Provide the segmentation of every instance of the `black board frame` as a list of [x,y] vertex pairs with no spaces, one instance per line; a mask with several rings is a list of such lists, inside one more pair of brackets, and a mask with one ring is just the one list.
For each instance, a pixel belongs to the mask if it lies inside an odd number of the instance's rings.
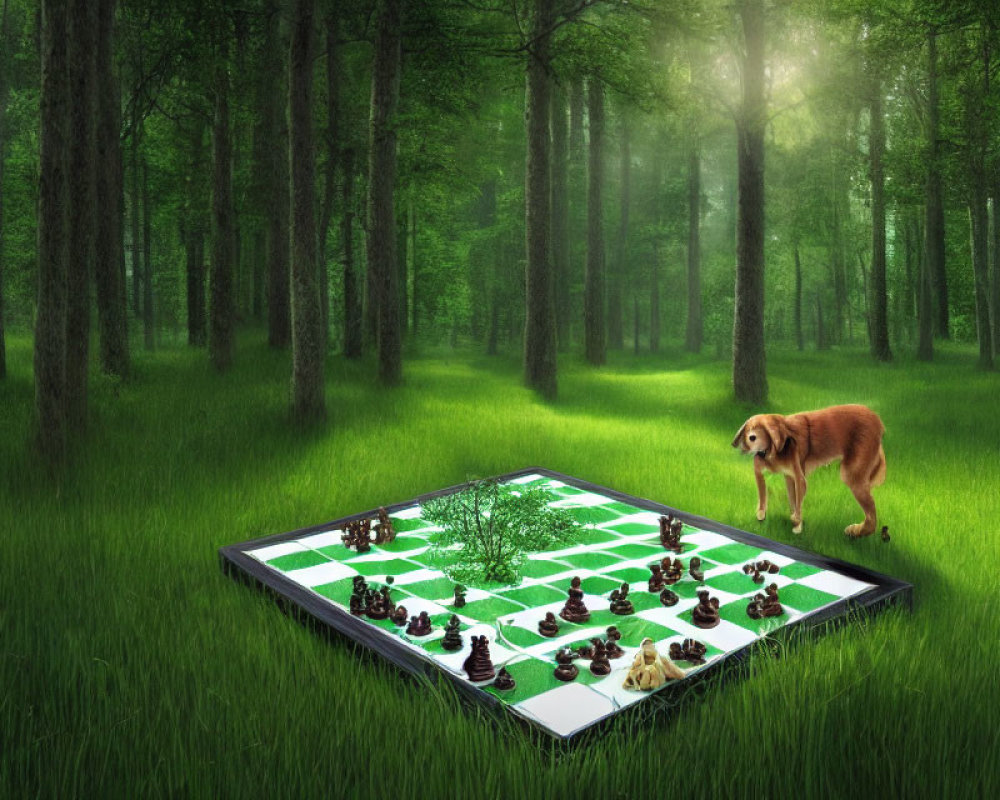
[[[309,621],[359,642],[406,672],[419,676],[445,676],[464,698],[493,711],[508,709],[498,698],[410,650],[403,642],[341,609],[243,552],[343,527],[347,522],[377,516],[376,508],[304,528],[221,547],[218,554],[224,574],[270,593],[284,610],[300,612]],[[771,634],[783,637],[843,622],[860,611],[871,616],[897,604],[912,612],[912,584],[848,562],[817,554],[712,520],[541,467],[527,467],[491,478],[503,482],[537,474],[659,514],[669,514],[694,527],[724,535],[736,541],[767,550],[827,570],[831,570],[874,586],[870,590],[832,604],[785,625]],[[654,694],[667,705],[676,707],[681,696],[695,684],[720,675],[728,667],[741,668],[760,639],[728,654],[681,682],[670,683]],[[607,724],[610,720],[645,704],[640,702],[615,711],[568,735],[560,735],[512,710],[510,714],[551,739],[569,742]],[[385,506],[389,513],[463,490],[469,484],[465,482]]]

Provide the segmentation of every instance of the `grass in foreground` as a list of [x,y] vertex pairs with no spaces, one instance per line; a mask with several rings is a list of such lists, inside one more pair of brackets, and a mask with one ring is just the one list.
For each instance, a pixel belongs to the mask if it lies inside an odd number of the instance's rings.
[[[731,402],[728,363],[670,353],[657,358],[619,355],[600,371],[563,358],[558,402],[546,406],[521,387],[517,360],[455,355],[419,358],[406,364],[406,386],[388,393],[375,387],[370,366],[331,359],[328,369],[329,424],[307,431],[288,425],[288,357],[245,339],[232,374],[213,375],[203,354],[180,349],[140,356],[134,384],[93,383],[92,429],[69,474],[53,481],[33,456],[28,443],[32,406],[30,341],[12,340],[9,378],[0,387],[0,638],[0,795],[120,795],[447,797],[605,796],[657,790],[693,794],[991,796],[1000,791],[1000,756],[993,740],[1000,723],[999,625],[992,607],[998,566],[996,485],[1000,485],[999,376],[974,371],[972,351],[950,348],[933,364],[873,365],[860,351],[826,354],[771,353],[771,411],[790,412],[841,402],[869,403],[886,421],[887,484],[875,492],[882,522],[889,524],[893,541],[845,541],[841,530],[861,513],[832,467],[811,478],[802,537],[791,535],[783,483],[773,482],[769,519],[755,522],[752,470],[728,445],[741,421],[755,410]],[[574,750],[544,746],[458,702],[451,690],[408,678],[345,640],[327,641],[282,615],[272,603],[220,575],[217,547],[322,521],[464,481],[530,465],[544,466],[907,579],[915,585],[914,614],[893,613],[792,646],[783,659],[755,658],[749,679],[716,687],[672,717],[664,714],[621,720],[604,736]]]

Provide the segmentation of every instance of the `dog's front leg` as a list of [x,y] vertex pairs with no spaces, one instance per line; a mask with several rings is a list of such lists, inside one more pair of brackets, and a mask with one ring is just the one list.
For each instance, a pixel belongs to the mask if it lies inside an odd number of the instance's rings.
[[790,477],[786,480],[790,481],[789,488],[790,495],[793,488],[795,497],[791,512],[791,520],[793,524],[792,532],[798,534],[802,532],[802,505],[807,489],[807,484],[805,476],[800,464],[796,461],[794,479]]
[[758,521],[762,521],[766,518],[767,502],[767,493],[763,470],[764,460],[759,456],[754,456],[754,470],[758,493],[758,506],[756,512]]

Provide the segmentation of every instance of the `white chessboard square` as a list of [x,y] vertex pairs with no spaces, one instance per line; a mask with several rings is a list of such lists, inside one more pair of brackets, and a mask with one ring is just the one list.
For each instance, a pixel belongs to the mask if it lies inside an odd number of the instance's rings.
[[390,516],[398,519],[405,520],[415,519],[420,517],[422,509],[419,505],[415,505],[397,511],[391,512]]
[[303,547],[298,541],[290,541],[263,547],[254,550],[244,551],[249,555],[265,563],[276,558],[293,553],[304,552],[307,548]]
[[832,594],[840,598],[846,598],[875,587],[871,584],[866,583],[835,572],[823,571],[797,580],[799,584]]
[[649,536],[658,536],[659,516],[652,512],[641,511],[633,514],[628,514],[618,518],[605,522],[600,523],[596,527],[603,529],[613,529],[619,526],[627,524],[639,524],[655,526],[657,530],[653,530],[646,534],[628,534],[628,538],[637,540]]
[[[444,574],[440,571],[427,568],[422,568],[393,576],[395,579],[393,586],[404,586],[423,581],[444,577]],[[356,563],[356,559],[350,563]]]
[[[609,698],[613,704],[615,708],[623,708],[638,702],[671,684],[676,684],[676,680],[667,682],[656,690],[647,691],[626,689],[623,685],[640,648],[627,648],[623,657],[610,661],[612,670],[610,674],[599,681],[589,684],[590,688]],[[666,654],[666,648],[657,648],[662,654]],[[589,669],[585,664],[581,669]]]
[[549,504],[552,508],[570,508],[593,507],[607,504],[611,502],[610,498],[589,492],[584,493],[565,498]]
[[[514,660],[519,654],[494,641],[493,628],[487,625],[478,624],[460,632],[463,642],[462,648],[458,650],[434,655],[434,661],[454,673],[468,680],[468,676],[463,667],[464,663],[471,653],[471,640],[473,635],[486,635],[488,642],[488,649],[491,661],[498,673],[502,666]],[[493,679],[475,685],[488,685]]]
[[339,531],[326,531],[297,540],[305,547],[313,550],[334,545],[342,545],[341,532]]
[[335,561],[328,562],[305,568],[292,570],[285,573],[286,577],[306,587],[313,587],[328,584],[355,575],[356,571],[345,565]]
[[[706,550],[725,545],[733,544],[734,540],[721,534],[708,531],[699,530],[694,533],[686,533],[682,534],[681,539],[683,543],[691,545],[699,550]],[[684,556],[690,555],[686,550]]]
[[397,607],[401,605],[405,607],[409,616],[418,616],[421,612],[426,611],[429,616],[454,613],[451,610],[431,601],[414,596],[404,597],[394,597],[393,599]]
[[616,708],[610,699],[586,685],[578,683],[568,683],[518,703],[513,708],[530,717],[560,736],[567,736],[612,713]]

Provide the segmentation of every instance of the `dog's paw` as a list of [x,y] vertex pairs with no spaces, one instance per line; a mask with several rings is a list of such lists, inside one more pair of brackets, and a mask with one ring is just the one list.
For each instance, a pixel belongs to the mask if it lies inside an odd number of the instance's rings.
[[758,521],[764,521],[766,517],[766,511],[762,509],[757,509],[756,513],[756,517]]
[[793,534],[801,534],[803,529],[803,524],[801,520],[796,522],[793,520],[794,524],[792,530]]
[[851,524],[845,530],[845,535],[850,538],[860,538],[871,534],[875,529],[866,530],[864,524]]

